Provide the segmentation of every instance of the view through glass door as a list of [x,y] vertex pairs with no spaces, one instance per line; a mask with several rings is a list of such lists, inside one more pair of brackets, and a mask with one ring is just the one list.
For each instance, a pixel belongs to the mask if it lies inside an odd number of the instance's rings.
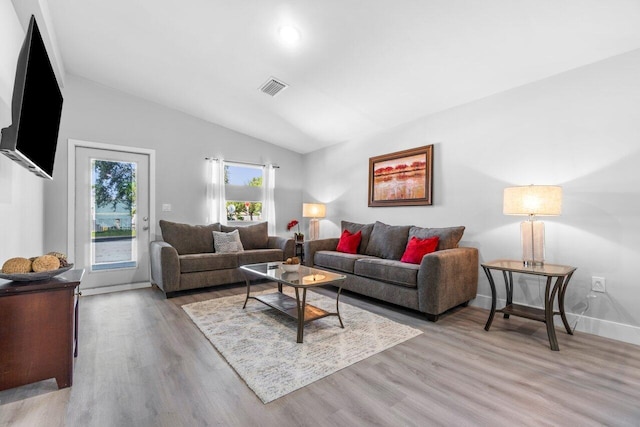
[[145,282],[149,280],[148,248],[149,238],[149,155],[84,147],[76,147],[76,184],[75,241],[76,267],[85,269],[85,277],[82,283],[82,288],[92,288]]

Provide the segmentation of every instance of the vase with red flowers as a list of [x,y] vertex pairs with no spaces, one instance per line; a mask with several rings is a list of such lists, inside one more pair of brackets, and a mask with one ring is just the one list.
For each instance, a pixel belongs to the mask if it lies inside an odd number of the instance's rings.
[[295,219],[292,219],[287,225],[287,231],[289,231],[295,227],[296,231],[294,233],[294,237],[297,243],[298,242],[303,242],[304,240],[304,234],[300,232],[299,225],[299,221]]

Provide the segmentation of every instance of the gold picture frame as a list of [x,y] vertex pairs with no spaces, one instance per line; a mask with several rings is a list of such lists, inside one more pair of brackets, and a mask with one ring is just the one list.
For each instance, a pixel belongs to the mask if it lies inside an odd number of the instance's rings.
[[372,207],[391,206],[401,206],[432,205],[433,167],[433,144],[369,158],[369,173],[368,206]]

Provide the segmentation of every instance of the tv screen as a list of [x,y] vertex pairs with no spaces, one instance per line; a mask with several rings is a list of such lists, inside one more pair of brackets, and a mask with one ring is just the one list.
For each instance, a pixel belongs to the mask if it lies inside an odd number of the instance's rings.
[[0,142],[0,150],[6,155],[40,176],[48,178],[52,178],[63,99],[56,77],[34,16],[32,16],[25,39],[19,54],[11,108],[12,112],[12,125],[2,130],[2,138]]

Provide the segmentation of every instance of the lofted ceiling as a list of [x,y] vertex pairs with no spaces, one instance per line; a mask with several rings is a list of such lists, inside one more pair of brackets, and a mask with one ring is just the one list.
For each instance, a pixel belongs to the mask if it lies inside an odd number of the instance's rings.
[[[375,133],[468,102],[600,60],[640,48],[640,0],[232,0],[108,0],[46,0],[50,24],[66,73],[74,74],[301,153]],[[281,44],[277,29],[288,23],[299,29],[303,38],[295,45]],[[290,86],[273,98],[257,89],[272,76]]]

